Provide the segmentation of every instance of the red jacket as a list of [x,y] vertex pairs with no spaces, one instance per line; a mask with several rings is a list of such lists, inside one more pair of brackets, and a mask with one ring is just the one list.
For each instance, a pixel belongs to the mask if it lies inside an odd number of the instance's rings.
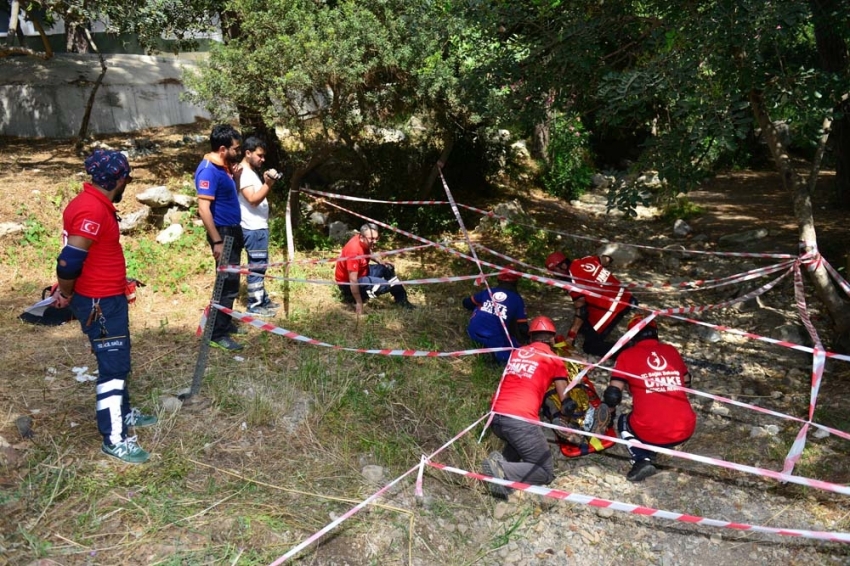
[[535,421],[539,420],[538,414],[545,395],[553,382],[559,378],[566,378],[566,370],[563,361],[557,358],[546,356],[542,354],[555,355],[546,343],[534,342],[512,352],[504,373],[504,378],[498,396],[494,398],[493,411],[500,413],[521,416]]
[[611,378],[627,382],[633,399],[633,408],[629,421],[630,427],[641,440],[658,445],[678,443],[688,439],[695,431],[696,417],[685,392],[674,386],[683,386],[683,380],[688,370],[678,351],[672,346],[653,339],[645,339],[622,351],[618,357]]
[[369,254],[369,250],[365,248],[360,240],[360,234],[355,234],[344,246],[336,263],[335,276],[335,281],[339,283],[349,283],[349,273],[356,272],[358,279],[369,275],[369,262],[368,258],[352,259],[348,259],[358,256]]
[[570,292],[571,297],[576,300],[583,295],[587,304],[588,322],[596,332],[601,333],[621,311],[627,308],[632,297],[631,293],[621,286],[620,282],[607,268],[603,267],[599,260],[596,256],[589,256],[572,261],[570,267],[570,275],[573,283],[601,296],[597,297],[580,292]]

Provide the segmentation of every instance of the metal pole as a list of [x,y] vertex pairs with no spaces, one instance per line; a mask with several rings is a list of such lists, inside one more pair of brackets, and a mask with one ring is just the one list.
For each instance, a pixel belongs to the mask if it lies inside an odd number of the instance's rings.
[[[210,304],[210,311],[204,329],[194,372],[191,388],[188,394],[181,395],[179,400],[184,401],[198,394],[205,371],[208,359],[211,339],[216,318],[219,314],[219,310],[211,306],[219,303],[228,273],[217,270],[215,283]],[[233,236],[224,236],[223,250],[218,262],[217,266],[227,265],[233,246]]]

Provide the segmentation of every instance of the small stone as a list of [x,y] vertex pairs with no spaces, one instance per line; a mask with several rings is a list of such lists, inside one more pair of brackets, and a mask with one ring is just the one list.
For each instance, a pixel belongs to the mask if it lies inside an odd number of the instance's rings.
[[495,505],[493,516],[497,520],[502,520],[507,515],[509,515],[513,508],[509,503],[504,502],[500,502]]
[[813,437],[817,439],[822,439],[826,438],[830,436],[830,432],[826,430],[818,428],[812,433]]
[[384,470],[381,466],[375,465],[367,465],[362,468],[361,473],[368,482],[372,484],[379,484],[383,483],[385,476]]
[[723,541],[722,536],[720,533],[714,533],[710,536],[710,540],[709,538],[711,544],[719,544]]
[[177,397],[168,395],[166,396],[160,396],[160,403],[164,411],[170,413],[174,413],[178,411],[182,406],[182,402]]
[[730,412],[729,408],[724,405],[717,402],[713,401],[709,409],[710,413],[721,416],[729,416]]
[[595,510],[598,517],[605,518],[611,518],[614,514],[614,510],[609,507],[600,507]]

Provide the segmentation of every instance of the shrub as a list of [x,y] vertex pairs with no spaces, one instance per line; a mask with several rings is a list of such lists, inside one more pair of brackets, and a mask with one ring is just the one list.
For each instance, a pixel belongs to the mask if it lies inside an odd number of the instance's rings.
[[588,135],[578,117],[561,115],[553,121],[548,152],[550,166],[542,178],[542,182],[545,189],[551,195],[569,200],[579,196],[590,187],[593,172],[588,147]]

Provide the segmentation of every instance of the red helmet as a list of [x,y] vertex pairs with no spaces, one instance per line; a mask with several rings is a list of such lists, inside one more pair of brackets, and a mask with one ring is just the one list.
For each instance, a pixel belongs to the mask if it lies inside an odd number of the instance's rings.
[[497,276],[497,281],[511,282],[515,282],[520,279],[520,275],[516,272],[512,272],[513,266],[507,266],[500,271]]
[[[630,320],[628,324],[628,330],[630,330],[644,319],[645,315],[638,313],[633,316]],[[652,319],[644,328],[652,328],[657,330],[656,319]]]
[[557,251],[552,253],[546,258],[545,263],[547,269],[551,271],[555,271],[555,268],[566,261],[568,261],[566,255],[559,251]]
[[529,327],[529,333],[544,332],[548,332],[554,334],[557,332],[554,324],[550,318],[543,316],[539,316],[531,320]]

